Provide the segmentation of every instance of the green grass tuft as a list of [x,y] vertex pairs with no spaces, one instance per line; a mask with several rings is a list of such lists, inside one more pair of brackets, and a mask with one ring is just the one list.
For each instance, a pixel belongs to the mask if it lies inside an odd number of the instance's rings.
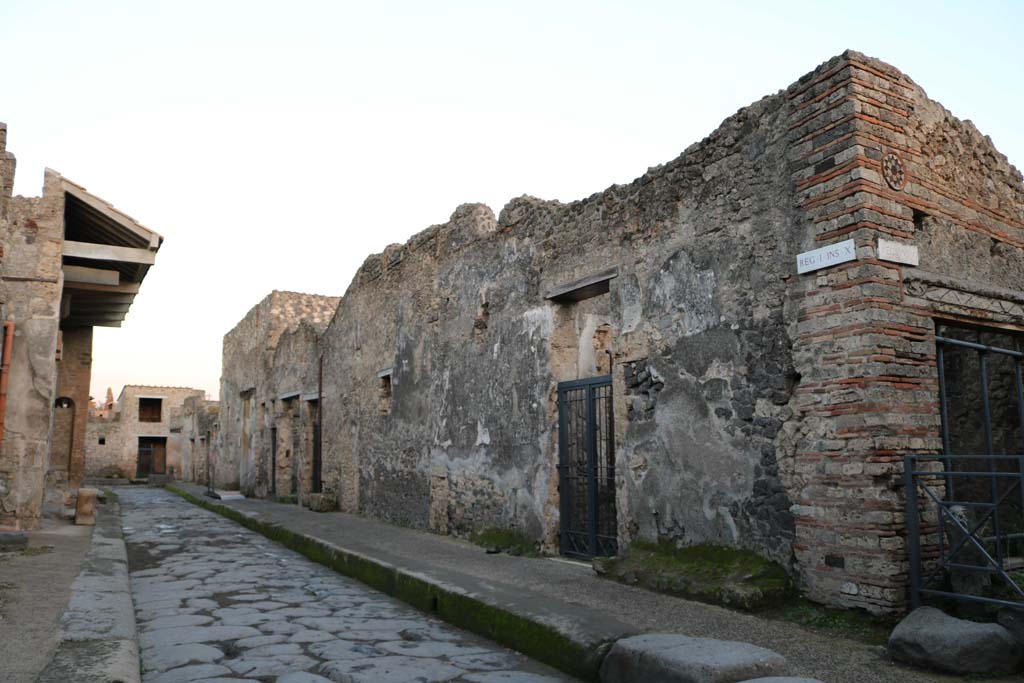
[[531,557],[538,557],[540,554],[537,543],[518,530],[503,528],[488,528],[475,531],[470,534],[470,540],[474,543],[485,548],[492,549],[512,555]]
[[815,631],[875,645],[885,645],[892,630],[898,621],[898,617],[873,615],[861,610],[829,607],[815,603],[803,598],[799,598],[763,615],[768,618],[795,623]]
[[640,585],[651,590],[705,602],[750,610],[757,610],[784,603],[793,593],[791,580],[783,567],[748,550],[705,544],[677,548],[674,544],[636,541],[616,558],[600,560],[595,565],[599,572],[624,583]]

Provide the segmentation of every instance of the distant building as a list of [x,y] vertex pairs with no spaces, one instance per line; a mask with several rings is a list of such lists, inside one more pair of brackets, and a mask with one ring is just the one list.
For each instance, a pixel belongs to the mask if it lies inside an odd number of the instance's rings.
[[204,390],[190,388],[140,385],[126,385],[120,394],[113,411],[108,417],[90,416],[87,433],[85,463],[87,478],[149,478],[152,474],[179,478],[184,467],[183,458],[187,459],[191,456],[182,434],[182,421],[185,402],[190,399],[205,399]]

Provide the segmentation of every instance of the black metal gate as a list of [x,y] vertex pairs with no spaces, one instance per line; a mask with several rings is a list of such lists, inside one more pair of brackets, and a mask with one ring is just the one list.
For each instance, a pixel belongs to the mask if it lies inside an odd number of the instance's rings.
[[608,556],[617,554],[617,523],[615,497],[615,458],[611,375],[560,383],[558,387],[559,430],[560,542],[562,554],[580,557]]
[[1024,375],[1024,344],[1021,339],[999,331],[940,326],[936,340],[942,431],[943,455],[905,456],[904,473],[907,496],[907,524],[910,561],[910,595],[913,608],[921,604],[922,599],[931,596],[980,603],[1020,606],[1024,599]]

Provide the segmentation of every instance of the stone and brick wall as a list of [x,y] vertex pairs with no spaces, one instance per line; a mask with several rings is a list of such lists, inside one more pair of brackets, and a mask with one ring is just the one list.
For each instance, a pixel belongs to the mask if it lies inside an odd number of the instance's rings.
[[89,392],[91,377],[93,327],[64,329],[60,334],[60,360],[57,364],[57,383],[50,457],[48,461],[46,485],[47,502],[59,509],[72,509],[76,492],[82,484],[85,471],[85,451],[90,401]]
[[[842,239],[855,239],[860,260],[800,278],[792,293],[799,320],[793,352],[800,375],[793,449],[796,465],[788,488],[797,493],[795,552],[807,590],[818,599],[875,610],[888,610],[904,601],[907,575],[901,462],[904,454],[942,452],[934,335],[937,319],[1024,329],[1021,288],[1024,278],[1024,192],[1020,175],[969,122],[958,121],[897,69],[856,53],[843,54],[785,93],[792,106],[790,129],[794,186],[806,217],[802,248],[808,249]],[[916,245],[920,251],[919,267],[881,261],[877,251],[879,238]]]

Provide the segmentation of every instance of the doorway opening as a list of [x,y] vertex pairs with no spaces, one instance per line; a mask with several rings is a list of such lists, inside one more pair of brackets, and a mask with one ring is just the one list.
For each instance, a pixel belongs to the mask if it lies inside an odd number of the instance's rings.
[[562,554],[577,557],[611,556],[618,553],[615,488],[615,457],[611,374],[587,379],[558,383],[560,522],[560,547]]
[[167,437],[138,437],[137,465],[136,478],[147,478],[151,475],[160,474],[166,474],[166,449]]

